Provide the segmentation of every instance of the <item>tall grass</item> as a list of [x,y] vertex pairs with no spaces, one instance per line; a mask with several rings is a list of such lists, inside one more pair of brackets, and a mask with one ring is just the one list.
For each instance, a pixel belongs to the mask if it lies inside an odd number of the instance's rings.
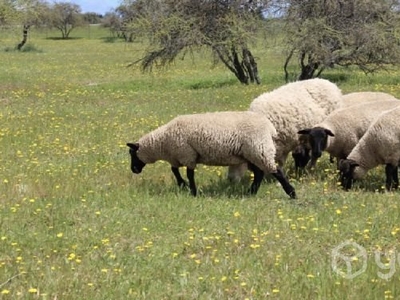
[[[224,110],[245,110],[256,95],[283,84],[282,49],[278,44],[256,49],[263,84],[243,86],[222,66],[212,66],[207,52],[195,53],[193,59],[178,60],[171,68],[145,75],[126,65],[140,57],[144,45],[138,43],[126,44],[120,41],[109,42],[109,32],[96,27],[73,32],[71,40],[56,40],[57,32],[31,32],[30,41],[39,51],[0,51],[0,107],[0,299],[355,299],[395,299],[399,297],[400,263],[397,254],[400,227],[398,192],[383,193],[384,174],[381,168],[374,170],[350,192],[344,192],[338,187],[334,169],[325,156],[320,162],[318,170],[299,179],[295,178],[291,159],[286,169],[297,191],[299,200],[291,201],[274,181],[265,182],[256,197],[245,194],[251,178],[238,185],[229,184],[225,178],[226,168],[200,166],[195,173],[200,195],[196,198],[177,188],[167,164],[162,162],[147,166],[139,177],[131,174],[126,144],[180,114]],[[365,77],[359,70],[341,70],[328,71],[325,76],[334,81],[345,91],[375,90],[386,91],[400,97],[399,73],[395,71]],[[13,38],[4,38],[0,45],[4,49],[13,46]],[[347,255],[349,262],[340,258],[338,254]],[[348,264],[352,266],[352,273],[346,273]],[[350,279],[359,269],[361,274]]]

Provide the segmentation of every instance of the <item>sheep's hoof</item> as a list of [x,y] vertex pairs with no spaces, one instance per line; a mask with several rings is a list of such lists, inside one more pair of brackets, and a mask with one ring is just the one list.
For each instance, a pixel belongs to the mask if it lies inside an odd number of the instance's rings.
[[295,190],[293,190],[293,191],[289,193],[290,198],[292,199],[296,199],[297,198]]

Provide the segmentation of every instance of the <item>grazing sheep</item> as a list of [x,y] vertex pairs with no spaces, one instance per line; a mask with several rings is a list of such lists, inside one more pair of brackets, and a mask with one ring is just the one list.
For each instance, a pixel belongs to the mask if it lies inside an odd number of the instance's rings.
[[392,100],[388,101],[378,101],[355,105],[335,111],[322,122],[311,128],[299,130],[299,134],[307,135],[310,143],[312,156],[311,163],[312,167],[318,158],[322,156],[322,151],[326,151],[333,157],[340,159],[346,158],[367,130],[370,125],[380,113],[394,108],[400,105],[400,100]]
[[[380,92],[354,92],[347,94],[343,95],[343,99],[342,108],[346,108],[355,105],[363,104],[378,101],[383,101],[396,100],[398,99],[388,93]],[[292,152],[292,156],[294,160],[296,169],[307,167],[306,166],[311,157],[310,154],[311,146],[307,135],[301,135],[300,143]],[[313,157],[310,167],[314,166],[317,158]],[[332,164],[334,160],[334,156],[330,155],[330,161]]]
[[398,188],[399,184],[398,173],[398,166],[400,158],[400,106],[381,114],[370,126],[365,134],[347,157],[347,159],[340,160],[339,164],[340,178],[343,187],[347,190],[351,188],[353,180],[363,177],[367,171],[381,164],[386,164],[386,189]]
[[[333,83],[327,80],[317,78],[308,80],[293,82],[282,86],[270,92],[264,93],[252,101],[249,110],[262,113],[270,120],[277,130],[277,135],[274,140],[276,147],[276,162],[282,167],[286,160],[289,153],[299,145],[299,137],[297,133],[299,129],[310,127],[317,123],[322,121],[333,111],[341,107],[342,103],[342,94],[340,89]],[[237,181],[242,178],[246,169],[242,166],[230,166],[228,173],[228,178]],[[299,165],[306,165],[308,161],[304,162],[299,162]]]
[[292,198],[296,197],[295,190],[284,175],[282,171],[275,163],[275,154],[276,150],[272,139],[276,132],[275,128],[264,115],[253,112],[246,111],[244,112],[220,112],[179,116],[168,123],[141,137],[137,143],[128,143],[131,159],[131,169],[133,173],[139,174],[147,163],[153,163],[159,160],[165,160],[171,164],[171,168],[179,186],[187,185],[179,173],[179,167],[186,166],[191,194],[196,196],[197,191],[194,179],[194,170],[197,164],[224,166],[235,165],[246,163],[254,174],[254,179],[249,192],[256,195],[265,173],[271,173],[280,183],[287,194]]

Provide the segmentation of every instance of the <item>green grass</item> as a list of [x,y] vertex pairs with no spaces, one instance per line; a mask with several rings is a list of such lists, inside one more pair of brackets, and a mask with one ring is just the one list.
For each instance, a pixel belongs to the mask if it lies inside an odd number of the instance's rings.
[[[399,193],[382,193],[384,178],[382,167],[374,170],[350,192],[344,192],[337,186],[336,175],[326,156],[321,160],[317,172],[295,180],[291,159],[286,169],[297,191],[298,200],[290,200],[274,180],[265,182],[256,197],[245,194],[251,178],[236,186],[225,181],[226,168],[200,166],[195,174],[200,196],[193,199],[187,190],[179,191],[167,164],[162,162],[147,166],[139,177],[130,172],[126,142],[131,142],[179,114],[223,110],[246,110],[254,96],[283,84],[281,46],[273,45],[255,50],[262,79],[261,86],[243,86],[222,66],[212,67],[208,52],[196,53],[194,59],[179,60],[167,70],[146,74],[125,66],[140,56],[143,47],[140,43],[126,44],[120,41],[109,42],[109,33],[99,28],[75,30],[68,41],[56,39],[58,32],[32,32],[29,41],[37,51],[0,51],[0,125],[0,299],[339,299],[395,299],[399,297],[400,263],[383,259],[387,266],[376,264],[374,253],[396,253],[400,234]],[[325,77],[336,81],[345,92],[367,90],[386,91],[400,97],[399,72],[395,70],[367,76],[356,70],[333,69],[326,73]],[[355,241],[367,252],[367,270],[353,279],[346,279],[332,268],[334,248],[347,241]],[[11,49],[18,38],[11,36],[0,41],[0,49]],[[388,273],[390,265],[397,268],[389,280],[382,279],[379,272]],[[356,249],[350,245],[340,250],[351,257]],[[364,265],[361,258],[352,262],[354,272]],[[338,270],[346,271],[345,261],[338,261]]]

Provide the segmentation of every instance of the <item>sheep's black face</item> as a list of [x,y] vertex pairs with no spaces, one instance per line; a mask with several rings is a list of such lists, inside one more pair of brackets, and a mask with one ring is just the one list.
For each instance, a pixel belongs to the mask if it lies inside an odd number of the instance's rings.
[[343,189],[347,190],[351,189],[354,179],[354,173],[355,167],[359,166],[355,161],[347,159],[341,159],[339,162],[340,182],[343,188]]
[[292,152],[292,156],[294,160],[296,168],[305,168],[310,160],[310,158],[311,158],[309,149],[308,149],[303,145],[298,145]]
[[139,148],[139,144],[137,143],[133,144],[131,143],[127,143],[128,148],[129,146],[129,151],[131,158],[131,169],[133,173],[138,174],[142,172],[142,170],[146,164],[138,158],[137,153],[137,152]]
[[310,129],[306,129],[298,131],[299,134],[307,134],[309,137],[309,142],[311,146],[312,156],[313,158],[317,158],[321,157],[323,151],[326,149],[328,136],[334,136],[334,135],[330,130],[320,127],[315,127]]

